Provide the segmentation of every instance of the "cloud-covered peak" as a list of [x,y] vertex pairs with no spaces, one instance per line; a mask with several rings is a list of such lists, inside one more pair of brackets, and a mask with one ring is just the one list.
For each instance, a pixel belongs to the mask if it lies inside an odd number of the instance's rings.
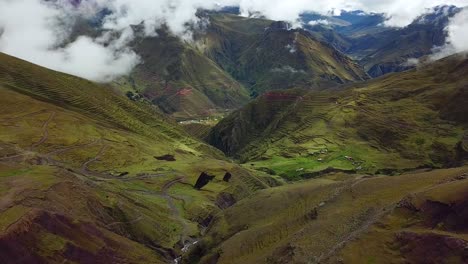
[[[296,25],[303,12],[313,12],[324,15],[337,15],[342,11],[361,10],[368,13],[383,13],[386,19],[384,24],[388,26],[406,26],[416,18],[427,12],[428,8],[440,5],[451,5],[464,6],[468,5],[468,0],[396,0],[386,1],[364,0],[193,0],[0,0],[0,51],[57,70],[66,72],[97,81],[108,81],[119,76],[127,74],[139,61],[139,57],[128,45],[133,39],[132,25],[142,25],[147,36],[155,36],[157,29],[164,25],[173,33],[184,39],[190,39],[193,26],[207,24],[196,15],[199,9],[218,9],[231,6],[238,6],[241,14],[247,16],[260,14],[270,19],[286,21]],[[70,43],[70,30],[76,21],[83,18],[92,20],[98,18],[99,31],[103,35],[96,37],[80,36]],[[451,37],[450,42],[456,49],[464,47],[458,36],[458,32],[464,31],[466,25],[463,17],[457,17],[448,30]],[[323,20],[315,23],[327,23]]]

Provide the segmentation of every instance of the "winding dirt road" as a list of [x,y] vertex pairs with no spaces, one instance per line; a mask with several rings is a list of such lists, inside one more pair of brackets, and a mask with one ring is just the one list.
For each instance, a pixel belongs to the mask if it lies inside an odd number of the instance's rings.
[[46,142],[49,136],[48,127],[49,124],[56,115],[56,112],[51,112],[50,116],[49,117],[45,122],[42,127],[43,133],[42,137],[38,142],[33,144],[30,148],[30,150],[32,150],[37,147]]
[[183,218],[181,213],[177,207],[174,200],[175,200],[168,192],[171,187],[178,183],[181,183],[185,181],[185,176],[181,176],[174,179],[165,183],[162,188],[162,196],[166,199],[169,206],[171,210],[173,217],[174,217],[181,223],[183,228],[180,241],[185,245],[186,243],[191,241],[188,234],[188,226],[184,218]]

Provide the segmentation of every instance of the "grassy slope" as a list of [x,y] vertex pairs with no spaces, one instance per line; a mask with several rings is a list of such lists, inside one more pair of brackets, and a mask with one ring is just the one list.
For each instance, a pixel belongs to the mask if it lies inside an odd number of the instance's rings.
[[454,56],[419,69],[397,74],[344,88],[340,91],[310,92],[295,91],[272,93],[266,95],[223,120],[212,130],[209,139],[212,144],[258,169],[266,167],[290,179],[315,176],[314,172],[330,168],[353,171],[359,170],[370,173],[409,169],[424,166],[438,167],[456,165],[465,151],[461,150],[468,123],[465,115],[468,102],[466,81],[468,70],[468,60]]
[[[161,31],[157,37],[151,37],[136,41],[134,49],[142,57],[143,63],[138,65],[130,77],[121,80],[115,84],[117,87],[138,92],[159,106],[166,112],[178,118],[183,119],[206,116],[213,112],[226,109],[235,109],[245,104],[249,98],[247,90],[230,76],[222,70],[212,61],[188,44],[183,42],[178,38]],[[190,90],[189,92],[180,94],[185,90]]]
[[[262,191],[226,210],[218,216],[208,232],[208,236],[192,251],[191,260],[195,262],[201,252],[205,253],[201,263],[213,263],[213,258],[219,263],[390,263],[464,263],[467,259],[463,248],[468,244],[466,204],[468,200],[466,195],[468,188],[466,175],[468,168],[462,168],[413,173],[397,176],[368,177],[333,174],[321,179],[315,179],[295,184]],[[432,238],[420,241],[417,234]],[[435,252],[423,250],[434,250],[435,245],[444,245]]]
[[[220,209],[216,205],[219,193],[230,193],[235,200],[240,200],[255,191],[277,183],[272,178],[251,172],[225,160],[218,151],[192,138],[148,104],[134,102],[103,87],[82,79],[45,69],[0,53],[0,245],[10,250],[0,252],[1,263],[12,263],[21,257],[30,262],[46,261],[52,263],[93,261],[137,263],[157,263],[171,261],[180,251],[180,241],[186,241],[199,235],[200,224]],[[205,171],[215,175],[216,179],[200,191],[195,191],[192,187],[200,173]],[[170,162],[154,158],[168,154],[174,155],[176,161]],[[226,171],[232,171],[233,179],[228,183],[221,180]]]
[[248,19],[232,15],[211,14],[211,26],[206,35],[201,37],[204,52],[238,80],[250,87],[254,94],[260,94],[268,90],[283,89],[295,87],[325,87],[331,84],[350,82],[365,79],[367,75],[353,61],[330,46],[317,40],[307,32],[302,30],[287,30],[282,28],[286,24],[260,19]]

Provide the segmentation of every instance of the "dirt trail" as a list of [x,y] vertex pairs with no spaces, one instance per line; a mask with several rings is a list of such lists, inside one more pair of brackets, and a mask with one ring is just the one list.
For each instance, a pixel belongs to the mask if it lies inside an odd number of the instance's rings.
[[48,157],[49,157],[53,155],[59,154],[73,150],[91,146],[97,144],[101,142],[101,139],[96,139],[98,140],[91,141],[91,142],[79,145],[74,145],[55,150],[46,154],[44,155]]
[[[180,176],[176,178],[166,182],[162,185],[161,191],[139,190],[125,190],[127,191],[136,192],[140,192],[149,195],[155,195],[163,197],[166,200],[171,212],[172,217],[174,217],[181,224],[183,228],[180,237],[180,241],[184,246],[188,243],[194,243],[193,239],[190,238],[189,233],[189,229],[185,219],[183,217],[181,212],[177,206],[174,200],[181,200],[180,198],[174,197],[170,194],[169,195],[169,190],[175,185],[179,183],[184,183],[186,176]],[[165,176],[164,174],[158,174],[154,177],[160,177]],[[148,177],[153,175],[145,175]]]
[[43,109],[38,111],[30,113],[15,117],[14,117],[3,119],[10,122],[12,121],[16,121],[20,120],[24,118],[33,116],[45,113],[52,111],[47,109]]
[[131,221],[125,222],[114,222],[106,225],[107,228],[109,228],[113,226],[118,225],[133,224],[138,222],[142,220],[143,220],[144,217],[143,216],[139,216],[139,217]]
[[42,127],[43,132],[43,136],[42,137],[37,143],[33,144],[30,148],[30,150],[32,150],[42,144],[46,141],[47,141],[49,135],[48,128],[49,123],[50,123],[55,116],[56,114],[56,112],[52,112],[49,117],[45,122]]
[[175,200],[168,192],[171,187],[178,183],[182,183],[185,179],[185,178],[186,177],[182,176],[175,179],[165,183],[162,188],[162,196],[166,199],[171,210],[173,216],[182,224],[183,228],[180,241],[185,245],[186,243],[190,241],[188,233],[188,226],[184,218],[183,218],[181,213],[177,207],[174,200]]
[[320,263],[325,262],[337,253],[341,249],[345,247],[349,242],[359,237],[363,233],[367,231],[370,227],[376,223],[386,215],[391,212],[398,205],[394,204],[386,207],[374,214],[365,221],[355,230],[350,233],[337,243],[331,248],[326,252],[322,254],[316,259],[316,263]]
[[25,156],[29,153],[22,153],[20,154],[19,154],[11,156],[4,157],[0,157],[0,161],[13,159]]
[[103,154],[107,147],[106,145],[103,145],[99,151],[96,155],[96,156],[83,163],[81,167],[81,172],[86,175],[87,174],[92,173],[88,168],[89,165],[94,162],[98,161],[100,156]]

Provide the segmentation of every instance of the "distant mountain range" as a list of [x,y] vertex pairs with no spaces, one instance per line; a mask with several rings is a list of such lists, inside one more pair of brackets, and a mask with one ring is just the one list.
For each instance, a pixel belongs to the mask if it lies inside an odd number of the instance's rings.
[[344,12],[339,16],[330,18],[331,23],[327,25],[320,24],[312,26],[308,25],[312,19],[325,21],[329,21],[327,16],[302,16],[307,29],[314,33],[318,38],[332,43],[335,47],[358,61],[370,76],[376,77],[390,73],[404,71],[415,66],[408,63],[408,59],[417,59],[432,54],[434,47],[443,46],[446,41],[446,34],[445,30],[451,17],[460,12],[461,8],[453,6],[438,6],[419,17],[412,23],[404,28],[390,28],[382,25],[386,18],[381,14],[367,14],[360,11]]
[[[158,37],[146,37],[142,35],[133,42],[132,47],[142,59],[142,63],[128,76],[117,81],[114,86],[127,92],[134,98],[143,98],[159,106],[162,111],[180,120],[191,119],[229,111],[243,106],[252,98],[272,90],[295,88],[303,88],[320,90],[340,84],[360,81],[390,73],[402,71],[415,67],[407,61],[431,54],[433,48],[445,44],[445,30],[450,17],[461,10],[452,6],[441,6],[416,19],[412,24],[404,28],[391,28],[381,25],[386,20],[382,14],[367,14],[360,11],[342,12],[340,16],[325,16],[314,14],[303,14],[301,18],[304,25],[304,29],[292,29],[287,22],[277,22],[260,18],[247,18],[236,15],[239,11],[237,7],[227,8],[217,12],[200,11],[198,15],[210,21],[207,28],[194,34],[196,40],[186,43],[163,28],[158,31]],[[109,11],[104,10],[98,18],[80,23],[75,29],[76,35],[82,34],[95,35],[94,28]],[[135,25],[134,29],[138,35],[139,27]]]

